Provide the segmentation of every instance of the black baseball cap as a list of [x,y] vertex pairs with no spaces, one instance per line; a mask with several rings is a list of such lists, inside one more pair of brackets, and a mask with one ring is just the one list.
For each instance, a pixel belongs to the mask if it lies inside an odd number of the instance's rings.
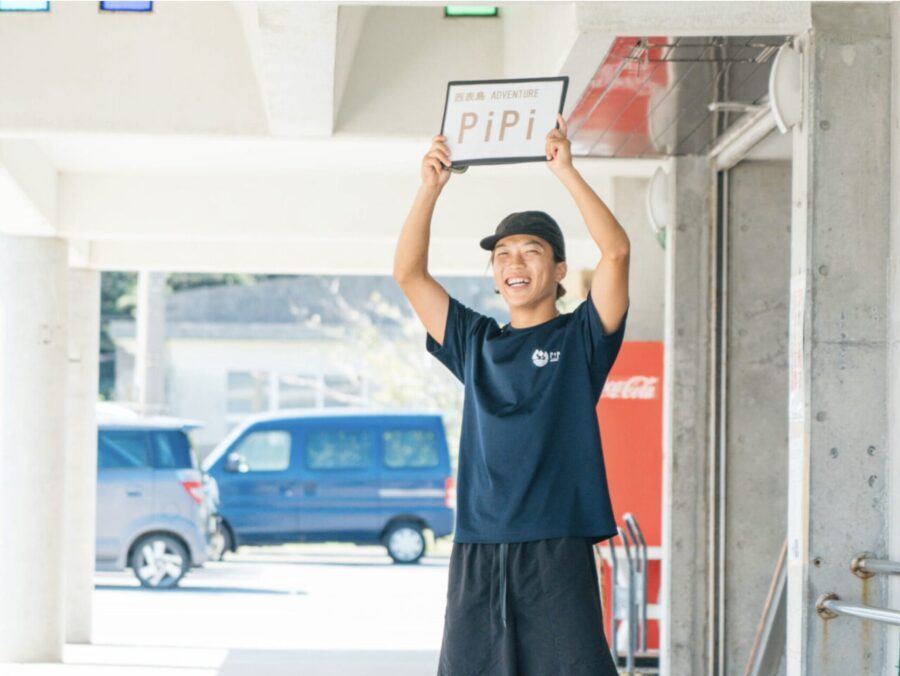
[[565,246],[562,231],[554,219],[545,212],[536,210],[511,213],[502,220],[497,227],[494,234],[484,238],[480,242],[481,248],[492,252],[499,240],[510,235],[523,234],[529,234],[538,236],[547,241],[551,248],[555,258],[559,261],[565,261]]

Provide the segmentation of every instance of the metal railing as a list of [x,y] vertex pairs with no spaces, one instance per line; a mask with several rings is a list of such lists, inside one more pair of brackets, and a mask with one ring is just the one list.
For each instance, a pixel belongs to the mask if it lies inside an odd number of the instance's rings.
[[821,596],[817,601],[816,610],[820,617],[827,620],[842,615],[900,626],[900,611],[864,605],[857,605],[844,602],[834,593],[828,593]]
[[[841,615],[879,622],[897,626],[900,626],[900,611],[896,610],[865,605],[853,604],[842,601],[837,594],[830,592],[820,596],[816,603],[816,611],[821,618],[829,620]],[[871,553],[865,552],[853,558],[850,568],[852,572],[859,577],[865,579],[877,574],[900,574],[900,563],[888,560],[876,559]]]
[[[638,658],[646,658],[648,654],[647,647],[648,547],[642,531],[633,515],[627,512],[623,517],[626,528],[617,527],[618,536],[622,544],[626,569],[621,571],[621,563],[613,537],[608,540],[610,556],[612,600],[609,616],[609,646],[614,660],[618,667],[620,661],[619,642],[617,638],[618,629],[624,624],[625,630],[625,674],[638,674]],[[640,673],[655,673],[657,669],[651,668],[647,670],[640,669]]]
[[743,676],[773,676],[778,673],[785,650],[786,616],[786,587],[787,575],[786,568],[787,538],[782,545],[757,629]]

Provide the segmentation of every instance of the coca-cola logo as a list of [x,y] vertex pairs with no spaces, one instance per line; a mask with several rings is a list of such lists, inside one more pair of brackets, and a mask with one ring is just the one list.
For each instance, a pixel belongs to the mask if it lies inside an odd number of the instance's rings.
[[627,378],[610,380],[606,382],[600,398],[623,399],[654,399],[657,395],[657,386],[659,378],[655,377],[635,375]]

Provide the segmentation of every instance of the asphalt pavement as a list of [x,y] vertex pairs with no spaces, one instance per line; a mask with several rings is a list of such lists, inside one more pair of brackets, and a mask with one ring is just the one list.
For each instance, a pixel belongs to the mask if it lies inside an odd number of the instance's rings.
[[96,573],[92,645],[66,645],[63,664],[0,665],[0,675],[95,676],[215,675],[228,676],[431,676],[436,673],[445,604],[450,543],[440,542],[418,566],[394,565],[381,547],[358,547],[351,545],[303,545],[263,548],[245,548],[186,576],[176,590],[154,591],[141,589],[130,571],[122,573]]

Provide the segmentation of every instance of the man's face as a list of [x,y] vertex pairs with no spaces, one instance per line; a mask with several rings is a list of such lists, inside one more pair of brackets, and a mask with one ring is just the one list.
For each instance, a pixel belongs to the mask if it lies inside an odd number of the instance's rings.
[[566,262],[554,262],[552,250],[548,242],[540,237],[528,234],[507,236],[498,241],[493,251],[492,264],[496,287],[510,307],[516,307],[536,305],[543,301],[548,295],[555,300],[557,283],[563,279],[566,273]]

